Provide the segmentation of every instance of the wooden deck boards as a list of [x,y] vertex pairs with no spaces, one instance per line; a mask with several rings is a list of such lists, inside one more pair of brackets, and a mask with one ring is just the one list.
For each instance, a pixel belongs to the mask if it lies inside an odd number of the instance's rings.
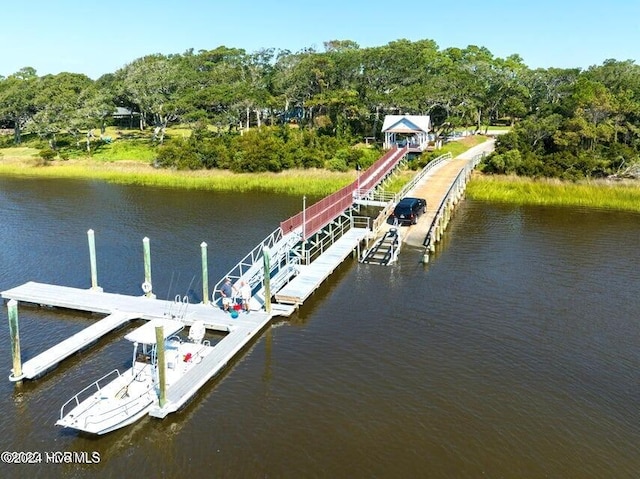
[[320,285],[351,252],[355,249],[359,242],[363,240],[369,230],[357,228],[353,228],[348,231],[330,247],[317,259],[310,264],[301,268],[301,272],[287,285],[275,294],[275,298],[277,302],[291,304],[302,304]]
[[109,332],[136,318],[149,320],[170,317],[183,321],[186,327],[197,320],[202,320],[207,328],[227,332],[227,336],[214,346],[214,350],[184,377],[167,390],[168,401],[164,408],[155,408],[151,414],[161,418],[177,410],[193,396],[203,384],[216,374],[260,331],[266,326],[274,315],[283,314],[289,315],[292,311],[292,306],[278,305],[271,314],[260,311],[252,311],[247,314],[241,312],[236,319],[212,304],[184,304],[140,296],[131,296],[109,293],[98,290],[83,289],[32,282],[27,283],[0,293],[3,299],[13,299],[27,303],[99,313],[109,315],[58,344],[23,363],[21,378],[32,379],[46,372],[71,355],[89,345]]
[[210,379],[221,371],[247,343],[268,324],[268,319],[256,328],[239,327],[234,330],[217,344],[211,352],[203,358],[202,362],[196,365],[173,385],[168,388],[166,394],[166,403],[162,408],[155,406],[149,413],[152,417],[163,418],[169,414],[178,410],[195,395],[200,388]]
[[52,347],[33,358],[25,362],[22,366],[23,378],[32,379],[40,375],[59,364],[63,360],[73,354],[85,348],[101,337],[114,330],[122,326],[130,320],[137,318],[137,315],[128,313],[115,312]]
[[[233,318],[218,307],[208,304],[184,304],[152,298],[109,293],[99,290],[83,289],[29,282],[17,287],[0,293],[1,298],[29,303],[106,314],[104,318],[24,363],[22,377],[31,378],[38,376],[78,350],[89,345],[102,336],[135,318],[150,320],[158,318],[173,318],[184,322],[186,327],[196,320],[202,320],[207,328],[223,331],[228,333],[203,360],[167,390],[167,402],[161,409],[158,405],[151,410],[150,415],[161,418],[181,408],[208,380],[214,376],[267,325],[274,315],[290,315],[298,304],[302,304],[345,259],[369,233],[369,229],[351,228],[312,263],[302,268],[300,273],[288,284],[274,295],[276,300],[271,313],[256,311]],[[427,178],[426,182],[432,187],[433,180]],[[434,200],[430,200],[430,206],[439,203]],[[444,182],[452,181],[447,177]]]

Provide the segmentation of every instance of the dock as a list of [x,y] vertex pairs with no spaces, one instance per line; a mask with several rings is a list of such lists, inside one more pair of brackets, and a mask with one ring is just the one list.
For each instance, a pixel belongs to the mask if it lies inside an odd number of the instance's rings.
[[[361,245],[370,241],[375,235],[386,234],[389,225],[385,221],[394,204],[388,200],[380,204],[385,206],[377,219],[353,215],[359,203],[379,201],[370,196],[406,157],[408,149],[394,147],[387,152],[354,182],[283,222],[273,233],[260,243],[213,287],[212,302],[189,304],[187,298],[176,297],[173,301],[157,299],[152,290],[149,239],[143,238],[145,268],[144,295],[136,296],[106,292],[98,286],[95,258],[94,231],[88,230],[91,270],[91,287],[86,289],[46,284],[31,281],[0,293],[1,298],[9,301],[9,314],[14,370],[21,373],[11,381],[37,378],[70,356],[133,320],[170,319],[180,321],[187,327],[200,320],[207,329],[224,333],[224,337],[214,345],[212,352],[167,389],[163,406],[156,404],[148,414],[161,419],[184,406],[206,382],[216,375],[268,326],[273,317],[292,315],[351,253],[357,252],[359,258]],[[17,314],[17,302],[102,314],[106,316],[74,335],[21,364]],[[463,189],[462,173],[467,174],[476,164],[471,160],[451,161],[450,156],[432,161],[414,180],[412,194],[423,194],[422,189],[439,183],[430,177],[440,175],[444,184],[429,193],[429,207],[441,206],[423,218],[432,226],[441,218],[448,219],[447,209],[442,207]],[[229,277],[235,285],[248,284],[251,290],[250,312],[232,315],[221,310],[220,285]],[[398,228],[393,244],[379,264],[391,264],[396,257],[400,242],[411,242],[410,235],[401,233]],[[202,242],[203,297],[209,296],[206,252],[207,244]],[[424,237],[421,227],[410,229],[414,235]],[[436,228],[438,238],[447,223]]]
[[166,404],[162,407],[155,405],[149,413],[152,417],[163,418],[179,409],[194,396],[203,385],[222,370],[243,348],[250,341],[269,323],[270,318],[266,318],[261,322],[254,323],[250,325],[246,323],[233,329],[225,338],[214,347],[213,351],[204,358],[201,363],[196,366],[168,388],[166,396]]
[[135,314],[120,312],[115,312],[52,347],[33,358],[25,362],[22,366],[22,376],[14,380],[27,379],[33,379],[40,376],[56,366],[63,360],[75,353],[85,348],[110,332],[116,330],[137,317]]
[[308,265],[302,266],[299,274],[289,283],[283,288],[275,294],[275,298],[278,303],[301,305],[320,285],[344,260],[358,245],[368,234],[368,230],[360,228],[353,228],[348,231],[322,254],[319,258]]

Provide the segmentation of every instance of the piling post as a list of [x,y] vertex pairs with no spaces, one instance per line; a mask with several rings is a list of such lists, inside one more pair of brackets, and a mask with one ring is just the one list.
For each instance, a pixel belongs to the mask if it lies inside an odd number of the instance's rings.
[[21,358],[19,333],[18,314],[17,306],[18,302],[13,299],[7,303],[12,350],[13,367],[10,379],[13,382],[20,381],[23,377]]
[[97,272],[96,254],[95,241],[95,234],[93,229],[89,229],[87,232],[90,257],[91,283],[91,290],[102,291],[102,288],[98,287]]
[[165,348],[164,341],[163,326],[156,326],[155,328],[157,361],[159,388],[159,407],[163,408],[166,402],[166,391]]
[[263,250],[263,258],[264,280],[264,304],[266,312],[270,314],[271,312],[271,300],[270,277],[270,249],[264,245]]
[[448,201],[445,206],[444,217],[444,224],[443,229],[447,228],[450,221],[451,215],[451,205]]
[[208,246],[206,242],[202,242],[200,246],[201,246],[202,265],[202,273],[203,277],[202,280],[203,302],[205,304],[209,304],[208,279],[208,271],[207,250],[207,246]]
[[144,262],[144,272],[145,278],[142,287],[146,297],[151,298],[156,298],[152,291],[151,266],[150,245],[150,241],[148,237],[144,237],[143,240]]
[[303,261],[307,264],[305,255],[306,239],[306,195],[304,195],[303,198],[302,224],[302,235],[301,256]]
[[429,261],[429,247],[425,247],[422,258],[422,262],[423,264],[427,264]]

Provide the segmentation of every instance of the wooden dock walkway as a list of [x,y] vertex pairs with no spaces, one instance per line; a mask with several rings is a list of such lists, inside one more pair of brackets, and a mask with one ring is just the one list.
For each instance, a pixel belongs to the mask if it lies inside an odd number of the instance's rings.
[[261,311],[253,311],[249,314],[241,314],[235,319],[228,314],[210,304],[189,304],[179,303],[140,296],[131,296],[104,292],[99,290],[82,289],[34,282],[30,282],[0,293],[1,298],[27,303],[103,314],[107,316],[51,348],[24,362],[23,367],[23,378],[30,379],[37,377],[55,366],[64,359],[93,343],[103,336],[134,319],[152,320],[158,318],[174,317],[179,312],[180,318],[187,326],[198,320],[204,321],[206,328],[229,333],[240,329],[246,337],[247,330],[260,329],[274,315],[291,313],[293,308],[280,307],[273,310],[271,315]]
[[367,228],[352,228],[341,237],[318,258],[309,265],[302,266],[299,274],[288,284],[275,294],[275,299],[279,303],[299,305],[303,303],[335,269],[358,245],[370,232]]
[[121,312],[116,312],[111,314],[38,355],[22,364],[22,377],[12,379],[17,380],[24,378],[29,379],[33,379],[43,374],[52,368],[56,366],[63,360],[93,343],[106,334],[122,326],[131,320],[136,319],[138,315],[134,314]]
[[266,318],[261,324],[256,324],[252,327],[242,326],[235,328],[215,346],[212,352],[203,358],[202,362],[189,371],[174,384],[169,387],[166,394],[166,402],[163,407],[156,405],[148,412],[152,417],[163,418],[169,414],[178,410],[195,395],[204,384],[223,369],[243,347],[255,337],[268,323],[270,318]]
[[435,218],[438,207],[457,176],[472,160],[476,155],[492,151],[496,140],[489,140],[474,147],[442,165],[416,185],[414,189],[408,192],[407,196],[421,197],[427,199],[427,213],[421,217],[416,225],[406,228],[402,235],[402,242],[409,246],[419,248],[423,246],[429,229]]
[[[351,216],[351,227],[335,235],[337,239],[331,244],[308,264],[296,266],[300,271],[290,282],[274,293],[275,302],[271,303],[270,313],[262,309],[240,314],[235,318],[212,304],[190,304],[182,300],[172,301],[143,296],[135,296],[104,292],[100,288],[84,289],[30,282],[0,293],[2,299],[41,305],[104,314],[105,317],[51,348],[26,361],[22,367],[23,373],[20,378],[32,379],[44,373],[69,356],[130,321],[135,319],[150,320],[167,318],[182,321],[186,327],[201,320],[207,329],[220,331],[226,334],[201,361],[166,390],[166,402],[161,408],[158,403],[149,411],[151,416],[163,418],[181,408],[210,379],[217,374],[254,338],[266,327],[274,316],[290,316],[365,239],[371,236],[371,227],[355,227]],[[434,211],[452,186],[452,179],[471,161],[465,157],[448,161],[420,181],[410,195],[428,198],[428,211],[415,227],[397,228],[400,242],[421,244],[424,240],[424,226],[433,222]],[[241,272],[247,275],[261,267],[260,258],[251,258],[255,262]],[[345,210],[334,205],[326,208],[343,216]]]

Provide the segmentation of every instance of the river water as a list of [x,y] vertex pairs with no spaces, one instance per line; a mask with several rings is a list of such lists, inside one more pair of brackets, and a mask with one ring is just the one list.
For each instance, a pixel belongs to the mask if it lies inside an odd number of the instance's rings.
[[[16,386],[8,381],[11,359],[6,307],[1,307],[0,349],[6,375],[0,382],[0,451],[32,451],[42,454],[43,464],[0,465],[0,477],[307,478],[481,478],[627,478],[638,477],[640,433],[640,293],[640,215],[570,208],[521,208],[464,200],[429,265],[420,264],[421,250],[404,249],[397,264],[388,268],[346,261],[292,318],[274,323],[218,378],[208,383],[185,409],[162,420],[150,418],[100,438],[84,437],[54,425],[61,405],[78,390],[114,368],[125,367],[131,352],[121,329],[68,360],[43,378]],[[287,217],[299,211],[302,199],[262,194],[236,195],[108,185],[100,182],[0,179],[0,291],[31,280],[78,287],[90,287],[87,229],[96,230],[99,284],[108,292],[139,294],[143,275],[142,237],[150,237],[154,291],[164,299],[180,293],[201,296],[200,242],[208,242],[211,285]],[[19,306],[22,355],[24,361],[96,320],[88,314]],[[68,464],[45,463],[67,452],[81,452]]]

